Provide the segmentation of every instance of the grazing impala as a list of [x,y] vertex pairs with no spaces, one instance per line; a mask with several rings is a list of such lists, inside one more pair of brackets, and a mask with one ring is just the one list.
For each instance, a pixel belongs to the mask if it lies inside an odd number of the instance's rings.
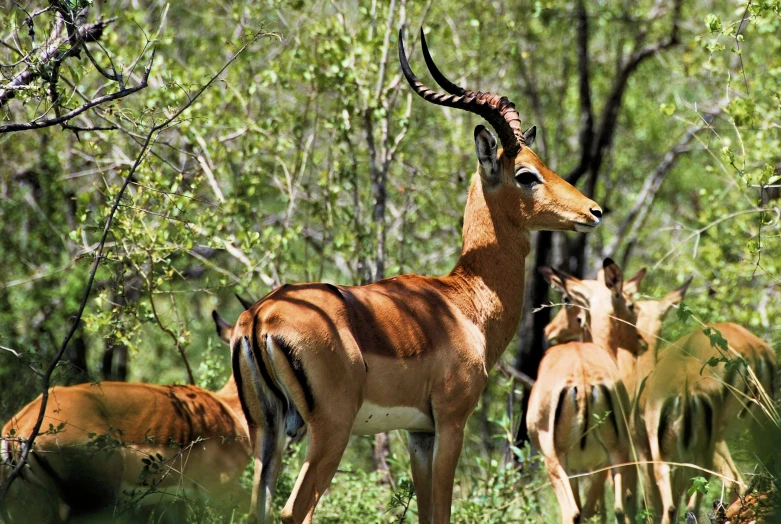
[[486,119],[497,132],[504,151],[499,152],[493,135],[481,124],[474,132],[478,166],[469,191],[464,217],[462,253],[454,269],[446,277],[400,276],[357,288],[316,283],[281,286],[239,317],[232,341],[234,374],[250,428],[255,460],[253,503],[259,522],[266,522],[280,463],[282,438],[305,422],[309,431],[309,446],[304,464],[281,518],[287,522],[310,522],[317,502],[330,483],[351,434],[369,434],[396,429],[408,429],[412,468],[421,522],[449,522],[453,482],[466,424],[486,384],[488,375],[517,330],[523,302],[524,261],[530,250],[529,232],[537,229],[590,231],[601,222],[601,208],[547,168],[531,150],[536,128],[523,132],[517,111],[508,99],[495,94],[469,91],[449,82],[435,67],[422,38],[424,57],[434,78],[450,95],[435,93],[412,74],[399,32],[399,56],[403,74],[416,93],[431,103],[476,113]]
[[[249,506],[239,481],[251,457],[246,422],[242,413],[235,382],[231,377],[222,389],[215,393],[193,386],[161,386],[138,383],[109,382],[52,388],[42,428],[54,427],[36,439],[29,464],[8,495],[8,506],[13,522],[48,522],[111,509],[124,500],[131,502],[128,506],[154,504],[183,495],[204,497],[225,504]],[[18,437],[27,435],[36,421],[40,407],[40,396],[20,411],[3,427],[2,462],[13,462],[20,452]],[[215,312],[214,316],[219,336],[228,342],[233,328]]]
[[527,421],[531,438],[543,455],[548,473],[560,506],[562,522],[569,524],[591,516],[603,489],[607,472],[593,473],[586,505],[581,504],[577,479],[569,479],[569,473],[587,472],[612,465],[615,500],[614,507],[617,521],[634,521],[634,482],[636,478],[633,467],[614,467],[618,464],[628,464],[632,456],[627,426],[630,407],[629,397],[620,375],[618,364],[618,349],[635,353],[638,349],[638,335],[633,325],[636,318],[623,292],[621,271],[610,258],[604,261],[603,281],[583,281],[549,268],[539,268],[546,280],[562,290],[573,302],[588,313],[591,342],[571,342],[554,346],[548,349],[539,367],[537,380],[530,394]]

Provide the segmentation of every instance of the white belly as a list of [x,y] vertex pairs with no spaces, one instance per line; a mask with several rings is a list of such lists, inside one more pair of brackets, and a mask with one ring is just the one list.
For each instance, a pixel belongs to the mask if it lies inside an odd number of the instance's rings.
[[387,407],[375,405],[365,401],[357,414],[352,430],[352,434],[357,435],[373,434],[400,429],[416,431],[434,431],[434,424],[432,418],[414,407]]

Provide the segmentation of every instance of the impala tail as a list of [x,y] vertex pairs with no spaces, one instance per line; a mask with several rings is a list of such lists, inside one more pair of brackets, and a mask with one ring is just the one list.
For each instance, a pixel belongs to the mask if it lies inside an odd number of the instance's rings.
[[615,444],[615,442],[603,442],[605,435],[611,435],[611,440],[616,440],[626,435],[619,422],[617,409],[621,409],[619,400],[614,397],[612,390],[606,384],[598,384],[585,387],[571,386],[564,387],[560,392],[554,416],[555,440],[561,449],[579,449],[584,452],[588,445],[598,444],[602,446]]
[[668,398],[662,406],[657,434],[661,448],[666,448],[665,444],[669,443],[677,447],[679,457],[688,457],[694,449],[706,449],[711,443],[715,430],[714,408],[710,398],[705,395],[691,394],[686,387],[683,394]]
[[[303,392],[309,390],[290,377],[291,371],[294,377],[301,364],[293,357],[290,349],[281,338],[270,334],[265,334],[259,339],[256,329],[256,319],[253,314],[251,323],[242,322],[241,318],[233,334],[232,347],[232,366],[242,408],[248,423],[255,462],[251,508],[251,514],[259,514],[259,522],[266,522],[270,517],[270,507],[281,466],[281,458],[285,443],[285,435],[295,437],[305,424],[292,395],[308,397]],[[249,324],[252,330],[240,329]],[[245,311],[243,316],[252,314]]]

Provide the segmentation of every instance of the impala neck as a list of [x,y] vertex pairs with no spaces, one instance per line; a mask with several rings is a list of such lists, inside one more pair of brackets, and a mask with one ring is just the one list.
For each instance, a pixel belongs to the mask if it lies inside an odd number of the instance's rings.
[[525,278],[525,259],[530,250],[529,233],[524,224],[514,223],[511,217],[512,206],[517,206],[518,202],[506,201],[499,192],[484,194],[482,180],[475,174],[469,193],[464,217],[462,253],[455,267],[449,276],[457,283],[458,294],[462,295],[459,305],[481,330],[486,340],[485,357],[486,369],[491,369],[501,356],[516,332],[519,324],[523,306]]

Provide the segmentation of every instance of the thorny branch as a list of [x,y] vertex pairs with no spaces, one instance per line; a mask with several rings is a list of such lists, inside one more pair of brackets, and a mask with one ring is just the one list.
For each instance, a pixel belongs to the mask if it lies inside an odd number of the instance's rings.
[[[5,482],[0,488],[0,505],[3,505],[11,485],[20,475],[28,460],[34,441],[40,432],[47,406],[52,375],[63,356],[80,322],[90,296],[96,273],[103,257],[103,253],[115,214],[120,206],[122,198],[127,188],[133,180],[137,170],[152,146],[157,135],[176,122],[182,114],[190,108],[200,97],[245,50],[250,45],[260,38],[267,36],[277,36],[260,30],[252,36],[223,66],[220,70],[203,85],[198,90],[194,95],[188,97],[187,102],[168,118],[152,127],[147,133],[135,160],[114,200],[106,221],[79,309],[58,351],[44,372],[42,379],[42,390],[41,405],[37,420],[29,436],[22,445],[22,454]],[[144,75],[148,76],[152,64],[150,60]]]

